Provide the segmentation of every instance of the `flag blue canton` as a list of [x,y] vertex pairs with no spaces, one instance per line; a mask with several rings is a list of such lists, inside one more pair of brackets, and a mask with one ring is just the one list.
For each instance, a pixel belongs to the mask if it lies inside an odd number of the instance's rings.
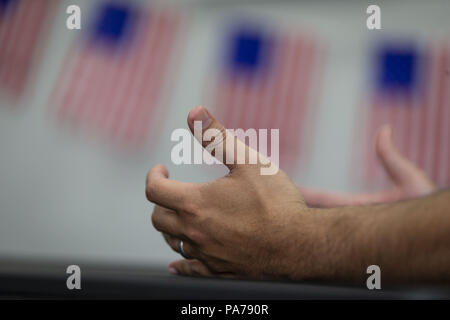
[[11,5],[12,5],[13,2],[17,2],[19,0],[0,0],[0,8],[2,9],[6,9]]
[[418,82],[418,72],[419,56],[417,50],[410,48],[406,48],[402,49],[386,47],[381,49],[376,57],[378,74],[376,81],[377,81],[378,88],[384,91],[392,91],[411,92],[415,90]]
[[264,34],[246,30],[239,30],[232,35],[231,40],[229,59],[229,63],[231,66],[231,70],[236,71],[249,71],[251,72],[259,70],[264,67],[268,49],[269,43],[268,39]]
[[128,30],[133,22],[133,15],[132,8],[125,5],[107,3],[100,9],[98,17],[97,16],[94,32],[94,40],[106,41],[113,45],[121,43],[126,39]]

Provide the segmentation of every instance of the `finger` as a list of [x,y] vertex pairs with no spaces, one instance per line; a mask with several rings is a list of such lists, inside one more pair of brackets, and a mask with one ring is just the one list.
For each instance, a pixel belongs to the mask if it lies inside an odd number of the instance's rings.
[[[251,145],[251,148],[235,136],[218,121],[216,120],[206,108],[199,106],[192,109],[189,114],[187,119],[188,125],[197,140],[201,143],[203,147],[221,163],[225,164],[231,171],[237,169],[239,165],[248,164],[255,164],[262,163],[266,165],[269,164],[267,159],[263,157],[256,151],[257,146]],[[249,139],[252,143],[256,143],[255,139]]]
[[[163,237],[168,245],[176,252],[178,253],[178,249],[177,245],[179,240],[173,236],[167,233],[163,232],[162,233]],[[157,205],[155,205],[154,212],[159,211],[163,212],[161,213],[172,214],[176,214],[176,212]],[[152,224],[153,222],[153,213],[152,215]]]
[[[182,240],[179,238],[170,234],[166,233],[162,233],[166,241],[173,250],[177,253],[183,256],[186,259],[190,259],[188,260],[194,259],[194,257],[198,258],[202,256],[197,248],[192,245],[189,239],[185,238]],[[183,241],[183,248],[184,256],[181,251],[180,246],[181,241]]]
[[[182,238],[177,239],[175,244],[176,246],[176,251],[181,254],[184,258],[191,260],[192,259],[196,259],[203,260],[205,257],[200,251],[195,243],[192,242],[192,240],[186,237],[182,237]],[[184,254],[183,255],[180,251],[180,239],[182,239],[183,243],[183,250]]]
[[433,183],[426,177],[425,173],[417,167],[400,152],[393,141],[393,131],[391,127],[386,125],[381,127],[377,135],[376,151],[378,156],[386,171],[397,186],[408,186],[417,183],[419,178],[419,182],[424,182],[427,184]]
[[[176,237],[166,233],[162,233],[164,238],[171,248],[177,253],[182,255],[182,253],[180,251],[180,244],[181,240],[180,239]],[[183,249],[185,254],[187,255],[186,250],[188,251],[190,251],[186,249],[186,243],[188,242],[183,242]],[[188,256],[189,258],[191,257],[189,256]]]
[[146,196],[149,201],[174,210],[178,210],[183,209],[185,203],[193,197],[194,195],[195,184],[176,181],[168,179],[168,170],[162,165],[158,164],[151,169],[147,175],[146,188]]
[[169,234],[163,232],[162,234],[164,238],[167,243],[171,248],[174,251],[178,253],[179,253],[178,249],[179,251],[178,245],[180,240],[174,237]]
[[[181,255],[183,255],[181,252],[180,248],[181,240],[180,239],[169,234],[163,233],[162,234],[166,241],[173,250],[177,253]],[[186,242],[183,242],[183,248],[185,255],[186,253],[187,255],[185,245],[186,247]]]
[[384,192],[369,194],[357,194],[322,191],[322,190],[304,187],[299,187],[300,191],[304,198],[308,206],[315,207],[321,207],[326,208],[330,207],[347,206],[362,205],[379,203],[390,202],[398,200],[400,195],[398,189],[392,189]]
[[183,232],[183,225],[180,220],[179,216],[174,212],[163,208],[159,206],[155,206],[152,216],[152,223],[155,228],[159,231],[179,238],[184,237]]
[[230,272],[214,272],[209,268],[202,262],[196,259],[190,260],[178,260],[173,262],[169,264],[169,271],[174,274],[186,275],[191,276],[217,277],[231,279],[235,279],[239,278],[234,273]]
[[191,259],[189,260],[178,260],[173,262],[169,264],[169,271],[174,274],[186,275],[191,276],[199,276],[210,277],[214,275],[208,268],[207,266],[200,261],[196,259]]

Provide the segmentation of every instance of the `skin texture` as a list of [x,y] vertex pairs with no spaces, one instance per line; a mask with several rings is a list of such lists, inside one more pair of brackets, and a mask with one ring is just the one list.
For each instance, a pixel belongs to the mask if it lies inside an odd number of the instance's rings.
[[[184,244],[184,251],[191,258],[175,261],[169,265],[169,270],[174,273],[186,275],[296,280],[315,279],[327,279],[347,281],[363,281],[367,276],[366,271],[367,265],[376,264],[381,267],[384,281],[430,281],[450,279],[450,192],[437,193],[422,198],[388,204],[330,208],[310,208],[305,202],[300,191],[281,169],[274,175],[260,175],[261,164],[252,165],[231,163],[226,165],[230,171],[227,176],[207,183],[195,184],[169,180],[167,169],[162,165],[157,165],[151,169],[147,177],[146,192],[148,200],[156,204],[152,217],[153,226],[163,234],[169,245],[177,252],[180,239]],[[377,151],[396,185],[391,201],[418,196],[434,191],[434,186],[421,172],[399,154],[392,142],[392,132],[382,133],[390,128],[380,130]],[[194,120],[203,120],[204,129],[217,128],[222,135],[211,142],[236,138],[226,135],[226,130],[205,108],[196,107],[189,113],[188,124],[192,132]],[[345,205],[349,195],[331,197],[326,193],[317,193],[309,193],[306,199],[318,206]],[[369,197],[370,203],[387,198]],[[226,150],[224,142],[224,155],[231,152],[236,153],[238,149]],[[364,203],[368,196],[358,198],[359,203]],[[204,142],[204,148],[210,142]]]
[[440,191],[424,197],[400,202],[376,205],[321,209],[321,214],[328,215],[327,223],[329,231],[327,249],[338,253],[326,255],[332,260],[327,262],[331,268],[319,278],[334,279],[363,283],[367,277],[366,270],[367,266],[375,264],[380,266],[384,283],[406,283],[410,284],[423,283],[450,283],[450,191]]

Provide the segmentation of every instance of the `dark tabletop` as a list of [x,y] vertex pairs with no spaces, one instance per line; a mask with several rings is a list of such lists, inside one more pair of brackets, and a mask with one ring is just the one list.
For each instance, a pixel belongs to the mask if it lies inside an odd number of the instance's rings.
[[259,281],[196,278],[192,277],[178,276],[169,274],[166,266],[151,265],[147,266],[139,266],[123,265],[117,263],[103,264],[85,263],[79,265],[81,272],[81,290],[67,290],[66,282],[68,275],[65,270],[71,263],[67,261],[49,261],[2,259],[0,263],[0,298],[88,298],[151,299],[450,299],[450,287],[432,286],[384,287],[380,290],[369,290],[362,285],[358,287],[354,286],[323,283]]

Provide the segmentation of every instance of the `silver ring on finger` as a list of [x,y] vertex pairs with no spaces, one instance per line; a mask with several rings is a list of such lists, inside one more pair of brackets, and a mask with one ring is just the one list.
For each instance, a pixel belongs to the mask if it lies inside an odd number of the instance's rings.
[[190,257],[185,253],[184,248],[184,244],[182,240],[180,240],[178,244],[178,249],[180,250],[178,250],[182,257],[184,257],[186,259],[190,259]]

